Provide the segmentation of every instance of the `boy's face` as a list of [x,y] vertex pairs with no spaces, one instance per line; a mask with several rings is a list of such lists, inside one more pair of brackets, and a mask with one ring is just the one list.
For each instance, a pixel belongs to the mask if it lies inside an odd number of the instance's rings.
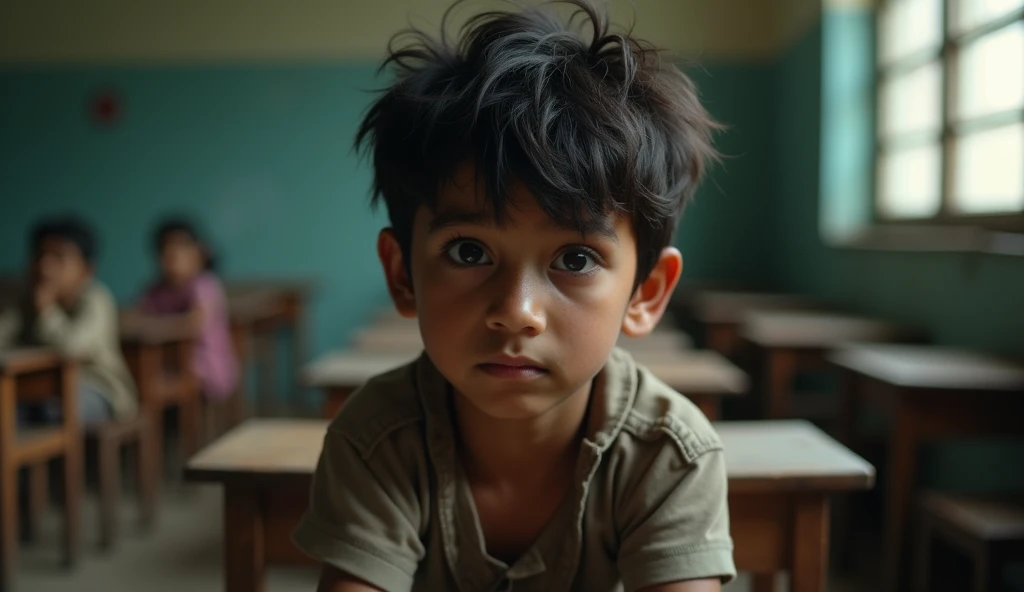
[[523,187],[512,191],[513,207],[508,209],[505,227],[497,227],[473,180],[472,168],[464,167],[440,193],[436,211],[422,206],[415,218],[411,247],[412,311],[399,304],[400,313],[417,314],[426,351],[445,378],[480,411],[495,418],[518,419],[537,417],[583,389],[588,389],[593,378],[602,368],[619,335],[631,299],[636,268],[636,243],[629,219],[623,216],[609,217],[603,229],[581,236],[578,231],[556,226]]
[[74,242],[57,237],[44,237],[38,245],[33,267],[33,273],[36,285],[52,291],[55,297],[64,300],[75,298],[92,274],[91,265],[86,261],[80,249]]
[[160,251],[160,263],[163,276],[172,284],[181,284],[186,283],[204,270],[204,254],[200,245],[184,232],[173,232],[164,238]]

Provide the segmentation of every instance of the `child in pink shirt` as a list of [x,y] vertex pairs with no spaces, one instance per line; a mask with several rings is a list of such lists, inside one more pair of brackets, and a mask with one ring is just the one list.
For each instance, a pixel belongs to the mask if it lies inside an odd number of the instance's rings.
[[140,307],[143,313],[153,315],[182,315],[196,328],[197,337],[193,360],[194,370],[208,399],[219,401],[227,399],[237,386],[239,377],[238,363],[231,339],[225,291],[219,279],[213,272],[213,257],[193,225],[184,219],[167,219],[156,229],[155,245],[159,258],[161,276],[144,294]]

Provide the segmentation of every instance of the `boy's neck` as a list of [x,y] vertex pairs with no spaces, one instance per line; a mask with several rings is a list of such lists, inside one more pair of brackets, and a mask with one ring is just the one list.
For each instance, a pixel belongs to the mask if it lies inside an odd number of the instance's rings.
[[470,480],[498,485],[513,483],[524,484],[548,481],[553,474],[571,475],[583,436],[592,386],[593,380],[541,417],[521,420],[496,419],[481,412],[459,394],[454,394],[454,420],[458,426],[462,461]]

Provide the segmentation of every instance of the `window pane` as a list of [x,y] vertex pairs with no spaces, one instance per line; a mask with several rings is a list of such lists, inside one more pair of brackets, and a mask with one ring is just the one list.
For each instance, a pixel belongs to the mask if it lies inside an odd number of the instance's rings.
[[956,0],[953,4],[953,30],[957,32],[963,32],[992,21],[1008,14],[1013,11],[1024,7],[1024,0]]
[[881,13],[879,59],[883,66],[919,51],[939,47],[942,36],[942,0],[893,0],[885,5]]
[[955,118],[961,120],[1024,106],[1024,23],[1018,22],[997,31],[965,46],[956,61]]
[[894,77],[883,82],[880,87],[879,130],[883,138],[914,132],[938,132],[941,127],[941,68],[937,60],[904,74]]
[[1016,212],[1024,210],[1024,122],[1010,125],[961,137],[955,142],[954,157],[953,204],[957,211],[970,214]]
[[878,180],[879,184],[879,211],[885,218],[917,218],[933,216],[938,213],[941,201],[940,176],[940,149],[938,144],[927,145],[883,154],[879,160]]

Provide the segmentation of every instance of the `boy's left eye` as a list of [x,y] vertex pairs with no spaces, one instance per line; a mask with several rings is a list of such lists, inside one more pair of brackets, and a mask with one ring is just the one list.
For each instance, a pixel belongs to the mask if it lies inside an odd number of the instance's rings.
[[587,273],[597,266],[597,263],[594,256],[585,251],[579,250],[567,251],[557,256],[551,267],[555,269],[580,274]]

